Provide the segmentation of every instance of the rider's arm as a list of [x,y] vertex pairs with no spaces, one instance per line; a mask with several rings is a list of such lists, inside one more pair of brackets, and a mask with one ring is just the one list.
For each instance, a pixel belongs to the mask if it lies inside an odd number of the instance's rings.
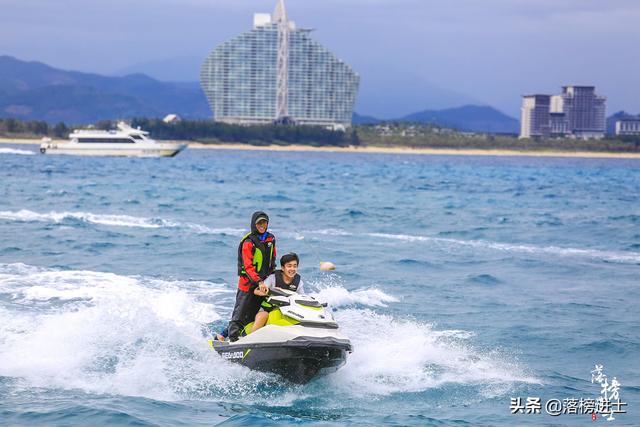
[[255,267],[253,263],[253,244],[250,240],[246,240],[243,244],[242,249],[242,258],[245,270],[253,285],[257,285],[260,281],[260,277],[257,273]]
[[270,274],[264,281],[265,285],[266,285],[270,288],[268,289],[273,289],[275,286],[276,282],[275,278],[275,274]]

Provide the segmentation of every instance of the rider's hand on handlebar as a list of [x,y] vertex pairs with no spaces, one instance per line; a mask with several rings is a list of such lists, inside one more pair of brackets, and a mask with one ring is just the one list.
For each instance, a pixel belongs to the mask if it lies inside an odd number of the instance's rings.
[[254,291],[254,294],[260,296],[267,296],[269,292],[269,288],[268,287],[264,282],[260,282],[258,286]]

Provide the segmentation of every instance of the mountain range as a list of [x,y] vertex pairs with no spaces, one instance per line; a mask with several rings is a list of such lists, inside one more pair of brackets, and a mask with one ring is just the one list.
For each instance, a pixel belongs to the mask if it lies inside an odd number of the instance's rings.
[[96,74],[60,70],[39,62],[25,62],[9,56],[0,56],[0,116],[18,118],[24,120],[44,120],[48,122],[91,123],[104,119],[139,117],[161,117],[170,113],[176,113],[186,118],[203,118],[210,117],[210,111],[205,96],[197,83],[173,83],[161,82],[142,74],[133,74],[121,77],[107,77]]
[[362,116],[354,113],[353,124],[376,124],[385,122],[432,124],[442,127],[456,129],[462,131],[496,133],[519,133],[519,121],[509,116],[490,106],[472,105],[465,105],[460,107],[437,110],[426,110],[389,120],[381,120],[371,116]]
[[[425,73],[391,62],[382,61],[361,76],[355,110],[386,120],[405,115],[428,108],[436,110],[464,105],[487,104],[469,95],[449,88],[442,87],[430,81]],[[180,56],[141,62],[113,71],[108,75],[121,76],[132,74],[144,74],[161,81],[197,81],[204,58],[191,55]],[[389,76],[402,76],[402,82],[396,81]],[[354,63],[357,69],[362,67]]]
[[[122,76],[104,76],[95,74],[61,70],[39,62],[25,62],[10,56],[0,56],[0,117],[12,117],[24,120],[43,120],[51,123],[62,122],[76,124],[94,123],[99,120],[138,117],[162,117],[172,112],[186,119],[206,119],[212,116],[205,97],[198,83],[161,82],[144,74],[130,74]],[[390,121],[426,123],[468,131],[506,133],[518,133],[518,121],[489,106],[466,105],[461,107],[438,110],[426,110],[403,116]],[[354,124],[378,123],[384,121],[373,117],[354,114]]]
[[406,122],[427,123],[436,124],[443,127],[456,129],[462,131],[497,133],[518,133],[520,125],[518,120],[507,115],[490,106],[466,105],[461,107],[438,110],[426,110],[403,117],[399,120]]

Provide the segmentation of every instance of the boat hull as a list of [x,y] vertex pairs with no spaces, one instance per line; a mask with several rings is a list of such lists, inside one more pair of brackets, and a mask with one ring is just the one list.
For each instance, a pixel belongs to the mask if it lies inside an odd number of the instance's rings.
[[224,358],[232,362],[238,363],[254,370],[273,373],[278,375],[293,383],[304,384],[316,377],[329,374],[336,371],[345,364],[348,353],[352,350],[349,340],[327,337],[323,338],[311,337],[298,337],[287,342],[261,343],[246,344],[210,341],[210,345]]
[[156,144],[93,144],[63,143],[57,144],[53,143],[41,144],[40,151],[43,154],[74,155],[81,156],[100,156],[123,157],[173,157],[186,148],[186,144],[154,143]]

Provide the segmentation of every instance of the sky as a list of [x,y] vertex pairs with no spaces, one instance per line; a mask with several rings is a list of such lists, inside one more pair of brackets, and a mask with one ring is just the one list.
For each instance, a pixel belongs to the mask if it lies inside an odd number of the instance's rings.
[[[312,37],[350,65],[362,77],[356,108],[357,113],[392,118],[426,109],[447,108],[469,103],[490,105],[518,118],[523,93],[558,93],[563,85],[576,84],[595,85],[598,93],[607,97],[607,115],[622,110],[640,114],[640,0],[286,0],[289,17],[302,27],[315,29]],[[37,60],[59,68],[113,75],[139,71],[161,79],[197,81],[201,62],[215,46],[251,28],[254,12],[272,12],[276,0],[0,0],[0,53],[26,60]]]

